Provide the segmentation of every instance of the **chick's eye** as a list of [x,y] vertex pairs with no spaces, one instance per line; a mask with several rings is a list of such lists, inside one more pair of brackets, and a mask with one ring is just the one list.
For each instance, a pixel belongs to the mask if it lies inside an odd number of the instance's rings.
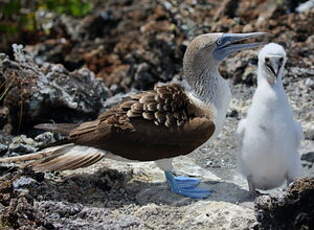
[[283,62],[283,58],[281,57],[279,60],[280,64],[281,63]]
[[267,63],[271,60],[267,57],[265,59],[266,64]]

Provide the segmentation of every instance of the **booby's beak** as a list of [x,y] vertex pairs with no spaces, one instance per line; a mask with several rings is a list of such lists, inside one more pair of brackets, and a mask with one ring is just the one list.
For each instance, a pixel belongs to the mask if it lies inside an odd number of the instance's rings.
[[260,42],[252,43],[240,44],[241,41],[262,36],[266,34],[265,32],[256,32],[252,33],[226,33],[221,36],[216,42],[217,46],[214,51],[214,58],[219,61],[221,61],[228,56],[238,51],[240,51],[246,49],[250,49],[258,47],[263,45],[266,43]]

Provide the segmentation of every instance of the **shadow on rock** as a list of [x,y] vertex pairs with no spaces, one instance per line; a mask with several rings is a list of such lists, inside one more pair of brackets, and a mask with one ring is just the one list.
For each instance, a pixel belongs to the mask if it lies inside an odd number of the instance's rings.
[[37,187],[31,189],[31,193],[40,201],[46,200],[74,203],[79,203],[85,205],[98,207],[111,206],[113,203],[117,206],[133,203],[134,201],[134,195],[129,193],[125,188],[125,185],[131,176],[129,175],[121,173],[115,170],[102,169],[92,174],[74,174],[70,176],[60,176],[62,175],[48,173],[44,182]]
[[[170,191],[166,182],[160,183],[155,183],[148,181],[141,181],[134,179],[132,172],[122,173],[116,170],[106,169],[100,169],[94,173],[90,174],[81,173],[68,176],[62,176],[55,173],[47,173],[44,180],[42,173],[31,173],[25,169],[14,182],[16,189],[29,189],[30,193],[36,200],[41,201],[45,200],[58,201],[73,203],[78,203],[91,206],[98,207],[122,206],[128,204],[138,204],[143,205],[151,203],[160,204],[165,204],[173,206],[184,206],[198,201],[198,200],[178,195]],[[248,192],[237,185],[232,183],[226,182],[206,181],[199,186],[213,191],[213,194],[206,200],[211,201],[222,201],[232,203],[237,203],[248,196]]]
[[[155,184],[149,183],[140,183],[141,190],[136,194],[136,199],[139,204],[143,205],[151,203],[171,205],[172,206],[184,206],[199,201],[199,200],[186,197],[178,195],[170,191],[166,183]],[[223,182],[207,181],[199,185],[204,188],[207,188],[213,192],[211,196],[204,200],[211,201],[222,201],[236,204],[240,201],[245,201],[249,196],[248,191],[243,189],[237,185],[229,182]]]

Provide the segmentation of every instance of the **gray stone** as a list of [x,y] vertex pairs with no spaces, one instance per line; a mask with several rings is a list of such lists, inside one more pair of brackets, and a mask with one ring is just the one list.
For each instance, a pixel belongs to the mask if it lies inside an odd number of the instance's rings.
[[36,185],[37,181],[32,178],[23,176],[19,178],[14,181],[13,180],[13,185],[14,189],[19,189],[33,187]]
[[8,149],[8,146],[0,143],[0,155],[1,155],[5,154]]
[[[20,125],[24,126],[36,123],[40,120],[42,122],[47,116],[47,122],[53,120],[60,122],[75,122],[84,121],[90,118],[95,118],[103,107],[105,101],[110,94],[108,89],[104,84],[102,80],[96,78],[94,73],[87,69],[83,68],[70,72],[65,69],[63,65],[59,64],[42,63],[41,65],[35,64],[32,59],[21,47],[17,46],[14,51],[17,57],[15,61],[8,60],[1,66],[0,71],[6,81],[11,83],[9,89],[6,93],[3,102],[4,106],[8,108],[9,114],[8,120],[10,121],[14,131],[21,128]],[[18,120],[23,121],[27,121],[28,124],[14,122]],[[19,115],[20,107],[23,106],[23,113]],[[24,104],[21,105],[21,96],[22,94]],[[9,81],[13,76],[15,81]],[[19,87],[21,85],[24,87]]]
[[313,163],[314,163],[314,152],[310,152],[306,153],[301,156],[301,160],[307,161]]
[[35,152],[37,149],[37,145],[38,143],[32,139],[25,136],[26,135],[20,135],[22,136],[17,136],[13,138],[8,148],[10,152],[14,152],[19,154],[23,154]]

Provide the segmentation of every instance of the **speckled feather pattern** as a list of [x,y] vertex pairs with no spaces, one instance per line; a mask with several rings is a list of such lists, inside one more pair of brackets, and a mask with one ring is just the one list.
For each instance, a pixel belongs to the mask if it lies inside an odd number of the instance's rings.
[[184,125],[188,120],[197,116],[205,116],[210,119],[212,118],[209,112],[202,114],[201,109],[191,103],[183,88],[178,84],[168,84],[170,85],[156,86],[153,91],[148,91],[136,94],[129,97],[125,101],[100,115],[97,120],[90,122],[86,122],[82,124],[77,128],[72,130],[70,133],[70,138],[74,139],[85,133],[93,132],[97,127],[99,128],[104,124],[115,127],[115,131],[117,132],[125,130],[136,131],[130,121],[133,120],[144,120],[151,121],[153,126],[161,126],[169,128],[175,126],[180,127]]
[[128,100],[124,102],[117,107],[105,113],[99,117],[100,120],[109,119],[108,122],[123,129],[125,128],[123,124],[130,119],[143,119],[152,121],[157,126],[163,126],[167,127],[178,126],[182,126],[187,119],[188,119],[187,108],[189,104],[189,99],[184,92],[181,86],[177,84],[169,84],[171,85],[156,86],[153,91],[148,91],[131,96]]

